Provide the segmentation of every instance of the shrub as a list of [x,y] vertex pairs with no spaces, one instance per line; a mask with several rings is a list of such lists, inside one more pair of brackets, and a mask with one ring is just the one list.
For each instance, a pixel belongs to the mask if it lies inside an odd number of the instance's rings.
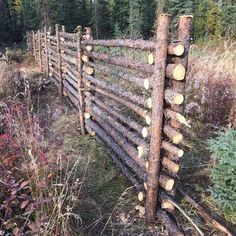
[[224,210],[224,212],[231,216],[231,220],[236,221],[236,177],[235,179],[236,173],[236,130],[232,129],[233,128],[229,128],[224,132],[218,132],[217,136],[213,139],[208,139],[208,147],[211,153],[214,160],[213,165],[210,170],[210,175],[212,182],[213,186],[210,188],[211,196],[213,200],[220,208]]

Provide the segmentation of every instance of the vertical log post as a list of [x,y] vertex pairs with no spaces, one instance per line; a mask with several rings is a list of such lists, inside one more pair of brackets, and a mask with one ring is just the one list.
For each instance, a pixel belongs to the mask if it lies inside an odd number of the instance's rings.
[[34,30],[32,34],[33,40],[32,38],[33,44],[33,55],[36,60],[36,51],[35,38],[35,34]]
[[42,69],[42,46],[41,42],[42,44],[41,36],[41,32],[42,31],[38,30],[38,51],[39,49],[38,56],[38,60],[40,68],[41,71]]
[[49,75],[49,62],[48,53],[48,49],[47,34],[47,28],[45,25],[44,30],[44,36],[45,50],[45,71],[48,79]]
[[82,61],[81,56],[82,58],[81,42],[82,34],[82,30],[81,26],[78,26],[77,29],[77,69],[78,75],[77,73],[78,83],[78,105],[80,122],[81,132],[84,136],[85,132],[84,123],[84,111],[83,113],[84,105],[83,101],[82,84]]
[[[188,64],[188,60],[190,45],[190,35],[192,19],[193,17],[189,15],[185,16],[180,16],[179,18],[178,27],[177,40],[181,42],[185,49],[184,54],[184,55],[175,59],[175,63],[178,64],[182,64],[185,68],[187,71]],[[186,77],[182,82],[173,80],[172,82],[172,86],[173,90],[178,92],[184,95],[185,89]],[[172,111],[173,110],[182,114],[184,111],[184,105],[180,105],[180,106],[177,105],[172,107]],[[174,127],[179,129],[182,128],[182,124],[172,119],[170,121],[170,125]]]
[[157,40],[155,56],[155,73],[153,81],[153,90],[152,99],[153,103],[152,118],[151,134],[150,153],[149,161],[148,178],[147,185],[146,208],[146,222],[150,223],[154,222],[156,216],[157,208],[158,185],[158,181],[160,168],[160,159],[161,139],[163,123],[164,84],[165,80],[165,75],[167,56],[167,51],[168,45],[167,43],[169,30],[170,16],[167,14],[161,14],[158,19],[157,36]]
[[59,90],[59,94],[60,98],[62,98],[63,92],[63,87],[62,74],[61,63],[62,65],[61,54],[60,39],[59,30],[59,26],[57,23],[55,26],[56,37],[57,51],[57,62],[58,70],[59,80],[59,84],[58,88]]
[[62,32],[65,33],[66,32],[65,25],[62,25]]

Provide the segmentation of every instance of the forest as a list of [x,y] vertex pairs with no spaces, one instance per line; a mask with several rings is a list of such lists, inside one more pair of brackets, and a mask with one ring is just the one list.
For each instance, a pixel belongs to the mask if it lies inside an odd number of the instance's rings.
[[26,31],[39,29],[45,26],[49,27],[57,23],[61,25],[65,25],[68,32],[73,32],[78,25],[84,27],[91,26],[93,30],[93,34],[95,38],[133,38],[131,39],[141,38],[148,39],[153,36],[154,28],[154,24],[157,12],[165,12],[170,13],[173,20],[172,22],[173,30],[179,15],[187,14],[194,15],[193,29],[192,34],[194,40],[206,40],[209,38],[216,38],[225,37],[234,38],[236,34],[236,2],[232,0],[148,0],[144,1],[140,0],[93,0],[21,0],[0,0],[0,23],[1,27],[0,34],[0,42],[17,42],[21,41]]

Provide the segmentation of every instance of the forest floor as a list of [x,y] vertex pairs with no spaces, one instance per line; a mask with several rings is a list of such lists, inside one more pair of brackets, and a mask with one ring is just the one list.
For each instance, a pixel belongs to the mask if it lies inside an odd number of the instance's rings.
[[[43,199],[50,196],[53,200],[63,198],[64,200],[47,209],[43,206],[38,207],[34,213],[34,217],[28,217],[23,230],[20,226],[23,222],[18,219],[19,211],[13,206],[10,215],[4,219],[4,215],[0,212],[0,220],[3,224],[0,228],[0,235],[9,232],[25,230],[25,235],[42,230],[41,224],[48,220],[54,227],[46,226],[47,233],[63,235],[166,235],[164,228],[159,224],[153,229],[147,228],[144,221],[143,206],[138,200],[134,189],[109,158],[103,145],[97,142],[94,138],[87,135],[83,137],[80,133],[77,114],[70,107],[66,100],[60,100],[56,86],[52,83],[44,80],[45,76],[34,63],[32,56],[28,54],[20,55],[21,59],[15,64],[11,76],[19,78],[25,78],[28,89],[20,88],[22,93],[21,102],[27,109],[27,114],[33,117],[31,121],[37,120],[32,126],[32,130],[16,137],[23,139],[28,135],[34,137],[29,141],[21,142],[21,153],[27,154],[31,157],[29,150],[34,151],[35,142],[40,142],[40,147],[43,151],[42,159],[46,163],[41,163],[38,157],[33,163],[39,165],[33,171],[45,172],[41,177],[33,188],[30,184],[30,188],[33,192],[35,186],[39,188],[44,192]],[[206,205],[219,216],[219,211],[210,201],[206,194],[207,187],[209,182],[207,165],[210,159],[205,143],[205,138],[193,135],[187,140],[186,157],[182,162],[181,182],[184,189],[197,200],[204,199],[200,203]],[[205,235],[222,235],[205,222],[193,208],[179,198],[178,202],[183,209]],[[176,221],[188,235],[198,235],[192,224],[180,213],[176,210]],[[22,176],[28,177],[33,176],[23,171],[23,175],[13,177],[22,184]],[[9,104],[9,97],[1,97],[1,103]],[[63,166],[53,166],[58,160],[62,160]],[[10,163],[6,163],[4,167],[13,172],[12,165],[6,166]],[[28,125],[21,118],[20,124]],[[0,195],[1,201],[7,196]],[[18,200],[22,211],[22,201]],[[31,193],[32,196],[39,196],[35,193]],[[5,174],[3,180],[9,176]],[[66,185],[66,190],[61,187]],[[17,196],[21,200],[23,196]],[[6,130],[0,131],[5,134]],[[26,201],[36,200],[30,199]]]

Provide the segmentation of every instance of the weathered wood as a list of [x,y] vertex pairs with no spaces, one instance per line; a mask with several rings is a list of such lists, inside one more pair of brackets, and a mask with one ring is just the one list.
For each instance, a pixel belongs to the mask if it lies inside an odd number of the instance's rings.
[[168,235],[173,236],[184,236],[184,235],[179,229],[176,225],[176,224],[172,222],[172,221],[169,217],[165,211],[159,209],[157,212],[157,217],[160,223],[161,221],[162,225],[163,223],[165,227],[168,232]]
[[181,94],[173,90],[169,89],[168,89],[166,90],[165,91],[165,98],[166,102],[170,103],[168,104],[177,105],[181,105],[184,101],[184,96]]
[[76,41],[76,34],[74,33],[60,32],[60,37],[66,38]]
[[82,69],[83,69],[83,70],[86,74],[91,75],[94,73],[94,68],[90,66],[86,66],[84,65]]
[[169,143],[165,141],[163,141],[161,147],[168,152],[179,157],[182,157],[184,155],[184,151],[179,148],[176,147],[170,143]]
[[77,82],[74,81],[70,76],[70,75],[63,73],[62,76],[64,79],[65,80],[67,80],[69,82],[70,86],[74,87],[77,91],[78,84],[77,86]]
[[139,182],[131,172],[119,159],[111,150],[108,150],[109,155],[112,159],[112,160],[117,166],[121,171],[133,185],[137,191],[141,191],[143,188],[141,184]]
[[72,57],[68,55],[62,54],[61,55],[62,59],[69,63],[74,64],[72,65],[77,65],[77,61],[76,57]]
[[68,54],[65,56],[73,57],[71,58],[76,58],[77,56],[77,52],[68,48],[65,48],[61,47],[61,53],[64,54]]
[[107,123],[106,124],[105,119],[102,118],[104,117],[100,117],[93,113],[92,114],[92,118],[96,121],[97,121],[100,126],[113,138],[116,143],[120,145],[123,149],[144,171],[145,169],[145,160],[141,158],[138,158],[138,153],[136,148],[122,135],[115,129]]
[[184,116],[177,112],[173,111],[170,109],[166,109],[165,111],[165,115],[167,118],[171,118],[171,119],[176,121],[182,124],[186,124],[187,122]]
[[184,45],[183,45],[179,43],[180,44],[172,44],[168,46],[168,54],[170,55],[181,56],[183,55],[185,50]]
[[77,47],[77,46],[76,42],[66,41],[62,42],[61,41],[61,46],[64,47],[76,49]]
[[116,142],[112,139],[110,135],[101,128],[96,123],[91,120],[85,120],[85,123],[93,129],[99,137],[100,138],[104,141],[106,145],[112,149],[120,159],[126,163],[137,175],[140,178],[144,180],[147,178],[145,172],[138,166],[136,162],[125,153]]
[[165,125],[164,128],[164,132],[171,141],[175,144],[180,144],[183,140],[183,135],[175,129],[172,127],[168,125]]
[[82,41],[82,45],[91,45],[95,46],[114,47],[124,47],[137,49],[146,50],[154,50],[155,48],[155,42],[151,41],[141,40],[119,39],[115,39],[117,40],[84,40]]
[[59,79],[60,83],[59,81],[59,94],[62,99],[63,91],[63,83],[62,78],[61,63],[62,65],[61,60],[61,56],[60,49],[61,51],[60,42],[59,31],[59,27],[57,23],[55,26],[56,35],[57,43],[57,58],[58,66],[59,70],[58,68]]
[[186,71],[185,67],[181,64],[168,64],[166,70],[166,75],[167,77],[172,79],[175,80],[180,81],[184,80],[186,72]]
[[40,70],[44,69],[42,67],[42,46],[41,33],[39,29],[38,32],[38,60],[40,68]]
[[[180,16],[179,18],[178,27],[177,40],[181,42],[184,46],[185,50],[184,54],[179,58],[176,58],[175,61],[176,64],[182,64],[185,68],[187,70],[190,45],[190,35],[192,20],[192,16]],[[185,88],[185,84],[186,80],[185,78],[182,82],[176,81],[172,81],[172,89],[179,92],[179,93],[184,94]],[[173,110],[182,114],[184,110],[184,106],[183,105],[181,106],[172,106],[172,110]],[[174,120],[172,120],[171,118],[170,123],[173,127],[181,129],[182,125]]]
[[78,97],[77,96],[78,102],[78,107],[79,111],[80,123],[81,131],[83,135],[85,134],[84,121],[84,107],[83,94],[81,90],[82,86],[82,69],[81,54],[82,56],[81,47],[81,39],[82,37],[81,26],[78,26],[77,29],[77,71],[78,71],[77,75],[78,81],[77,85]]
[[133,93],[126,90],[117,86],[115,84],[100,80],[93,77],[85,73],[83,73],[83,79],[85,79],[94,84],[102,88],[115,94],[129,99],[135,102],[140,105],[145,106],[143,107],[149,108],[149,104],[148,100],[141,96],[133,94]]
[[109,54],[95,52],[89,51],[85,51],[85,54],[90,57],[94,59],[100,60],[108,63],[123,67],[139,71],[143,72],[152,73],[153,73],[154,69],[153,66],[150,65],[146,63],[135,61],[131,61],[130,59],[123,57],[118,57],[107,55]]
[[163,111],[164,89],[165,71],[166,67],[167,53],[167,43],[168,37],[170,16],[166,14],[161,14],[158,19],[157,36],[156,50],[155,59],[155,65],[154,70],[155,72],[153,80],[153,89],[152,98],[154,106],[152,112],[151,140],[150,145],[149,170],[148,168],[147,194],[146,199],[146,220],[149,224],[155,220],[157,206],[158,186],[158,179],[160,167],[160,159],[161,139],[162,127]]
[[150,115],[149,111],[142,108],[133,103],[126,100],[113,94],[108,92],[105,90],[101,88],[99,88],[95,86],[86,84],[86,86],[87,86],[93,90],[107,97],[111,98],[116,101],[123,105],[132,110],[145,119],[149,121],[150,119]]
[[77,97],[77,93],[78,95],[77,89],[76,89],[70,85],[70,84],[67,80],[63,80],[63,84],[65,88],[66,86],[68,92],[69,91],[76,99]]
[[166,168],[170,173],[177,174],[179,172],[180,166],[168,158],[166,157],[164,157],[162,161],[162,166]]
[[212,217],[206,210],[195,201],[188,195],[182,190],[180,189],[178,189],[180,193],[184,198],[185,202],[186,201],[194,207],[206,221],[212,225],[220,231],[228,236],[232,236],[235,235],[234,233],[229,230],[223,225]]
[[132,119],[128,116],[123,115],[119,112],[118,112],[114,109],[111,107],[107,105],[99,99],[94,96],[91,96],[89,99],[94,102],[100,107],[104,109],[105,111],[114,116],[131,128],[132,128],[137,131],[141,134],[142,134],[143,126],[141,125],[137,122]]
[[175,181],[175,180],[166,175],[162,174],[161,174],[159,178],[159,183],[161,187],[167,191],[171,191],[173,188]]
[[108,113],[102,110],[96,106],[93,106],[92,108],[94,113],[101,117],[113,127],[116,129],[136,145],[146,147],[147,145],[147,143],[141,138],[137,135],[137,133],[131,131],[127,128],[117,121],[112,117],[108,115]]
[[48,28],[44,27],[44,37],[45,51],[45,69],[47,77],[49,76],[49,62],[48,53],[48,49],[47,34],[47,29]]
[[[97,70],[108,73],[113,76],[116,77],[123,79],[132,83],[133,83],[141,88],[147,88],[145,87],[149,86],[148,89],[151,88],[151,82],[150,84],[149,82],[147,86],[147,83],[146,78],[142,77],[142,75],[139,76],[141,77],[137,77],[131,74],[126,73],[121,71],[119,71],[115,68],[113,68],[96,63],[88,62],[85,63],[85,64],[91,67],[96,69]],[[146,82],[146,86],[145,85]]]

